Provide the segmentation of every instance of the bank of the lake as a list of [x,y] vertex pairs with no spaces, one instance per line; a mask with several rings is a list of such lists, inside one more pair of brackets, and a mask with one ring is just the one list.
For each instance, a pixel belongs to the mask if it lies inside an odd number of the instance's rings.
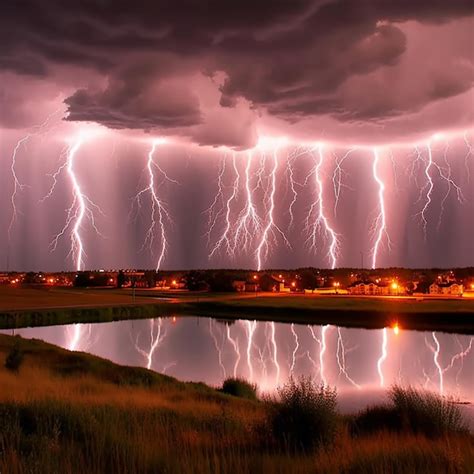
[[[35,307],[35,295],[27,301],[32,307],[15,310],[15,299],[5,310],[0,303],[0,329],[79,323],[106,322],[129,319],[138,319],[181,315],[209,316],[226,319],[245,319],[268,320],[301,324],[331,324],[346,327],[357,327],[378,329],[397,323],[406,329],[453,332],[465,334],[474,334],[474,300],[462,299],[371,298],[339,296],[293,296],[216,294],[204,293],[171,293],[151,291],[137,291],[133,297],[131,291],[105,290],[86,290],[79,292],[56,292],[47,302],[41,301],[42,306]],[[62,306],[54,305],[57,300]]]
[[[308,452],[290,452],[274,442],[268,429],[267,418],[273,409],[267,402],[228,395],[203,384],[183,382],[142,368],[124,367],[88,354],[71,352],[43,342],[0,335],[0,447],[0,469],[1,473],[44,472],[96,473],[107,472],[233,473],[268,472],[288,473],[347,472],[359,473],[406,472],[471,472],[474,466],[474,438],[468,431],[444,432],[435,436],[408,430],[394,430],[385,408],[372,411],[370,416],[346,416],[334,415],[335,431],[331,442]],[[16,371],[4,367],[7,357],[18,350],[23,358]]]

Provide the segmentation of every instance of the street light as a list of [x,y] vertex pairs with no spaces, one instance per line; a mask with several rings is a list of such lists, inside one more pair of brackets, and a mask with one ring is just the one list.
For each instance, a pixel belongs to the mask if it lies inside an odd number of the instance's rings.
[[258,294],[258,284],[257,279],[258,281],[258,276],[256,275],[254,275],[253,278],[255,282],[255,294],[256,298]]

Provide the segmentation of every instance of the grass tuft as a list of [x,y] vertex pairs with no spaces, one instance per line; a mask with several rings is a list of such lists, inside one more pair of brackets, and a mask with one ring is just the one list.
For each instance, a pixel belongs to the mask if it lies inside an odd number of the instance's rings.
[[337,397],[336,390],[322,384],[318,385],[310,377],[302,377],[296,380],[292,378],[282,387],[278,389],[279,400],[273,403],[269,412],[269,426],[272,434],[278,445],[283,446],[290,451],[310,452],[322,445],[331,445],[335,439],[340,418],[337,412]]
[[252,400],[257,400],[257,386],[245,380],[246,379],[235,377],[237,378],[230,377],[225,380],[222,387],[221,392],[238,397],[247,399]]
[[451,433],[458,433],[466,431],[466,427],[463,421],[462,415],[458,405],[456,405],[453,399],[445,398],[435,393],[422,390],[418,390],[412,387],[402,387],[395,384],[389,391],[390,398],[400,419],[401,425],[401,429],[409,430],[414,433],[421,433],[429,437],[439,437]]

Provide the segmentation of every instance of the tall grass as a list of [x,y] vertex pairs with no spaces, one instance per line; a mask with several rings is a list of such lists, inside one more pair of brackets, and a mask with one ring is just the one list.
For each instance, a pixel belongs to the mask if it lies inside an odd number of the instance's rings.
[[438,437],[446,434],[466,431],[466,429],[459,406],[454,403],[454,400],[442,397],[435,393],[426,391],[418,390],[412,387],[403,387],[395,385],[390,389],[389,394],[390,398],[401,421],[401,428],[416,433],[422,433],[427,436]]

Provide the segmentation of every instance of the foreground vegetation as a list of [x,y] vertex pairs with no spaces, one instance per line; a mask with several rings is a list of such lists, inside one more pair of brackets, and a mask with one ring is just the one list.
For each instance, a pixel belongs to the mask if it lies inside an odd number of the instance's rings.
[[39,341],[0,336],[0,473],[79,473],[120,472],[161,473],[250,473],[259,472],[280,473],[349,472],[353,473],[420,472],[472,472],[474,465],[474,438],[464,427],[456,406],[435,396],[394,387],[387,406],[373,407],[358,415],[341,417],[337,412],[335,392],[328,388],[314,385],[310,379],[291,380],[280,391],[279,397],[262,400],[255,398],[255,387],[239,379],[228,380],[220,391],[201,384],[186,383],[140,368],[123,367],[87,354],[70,352]]

